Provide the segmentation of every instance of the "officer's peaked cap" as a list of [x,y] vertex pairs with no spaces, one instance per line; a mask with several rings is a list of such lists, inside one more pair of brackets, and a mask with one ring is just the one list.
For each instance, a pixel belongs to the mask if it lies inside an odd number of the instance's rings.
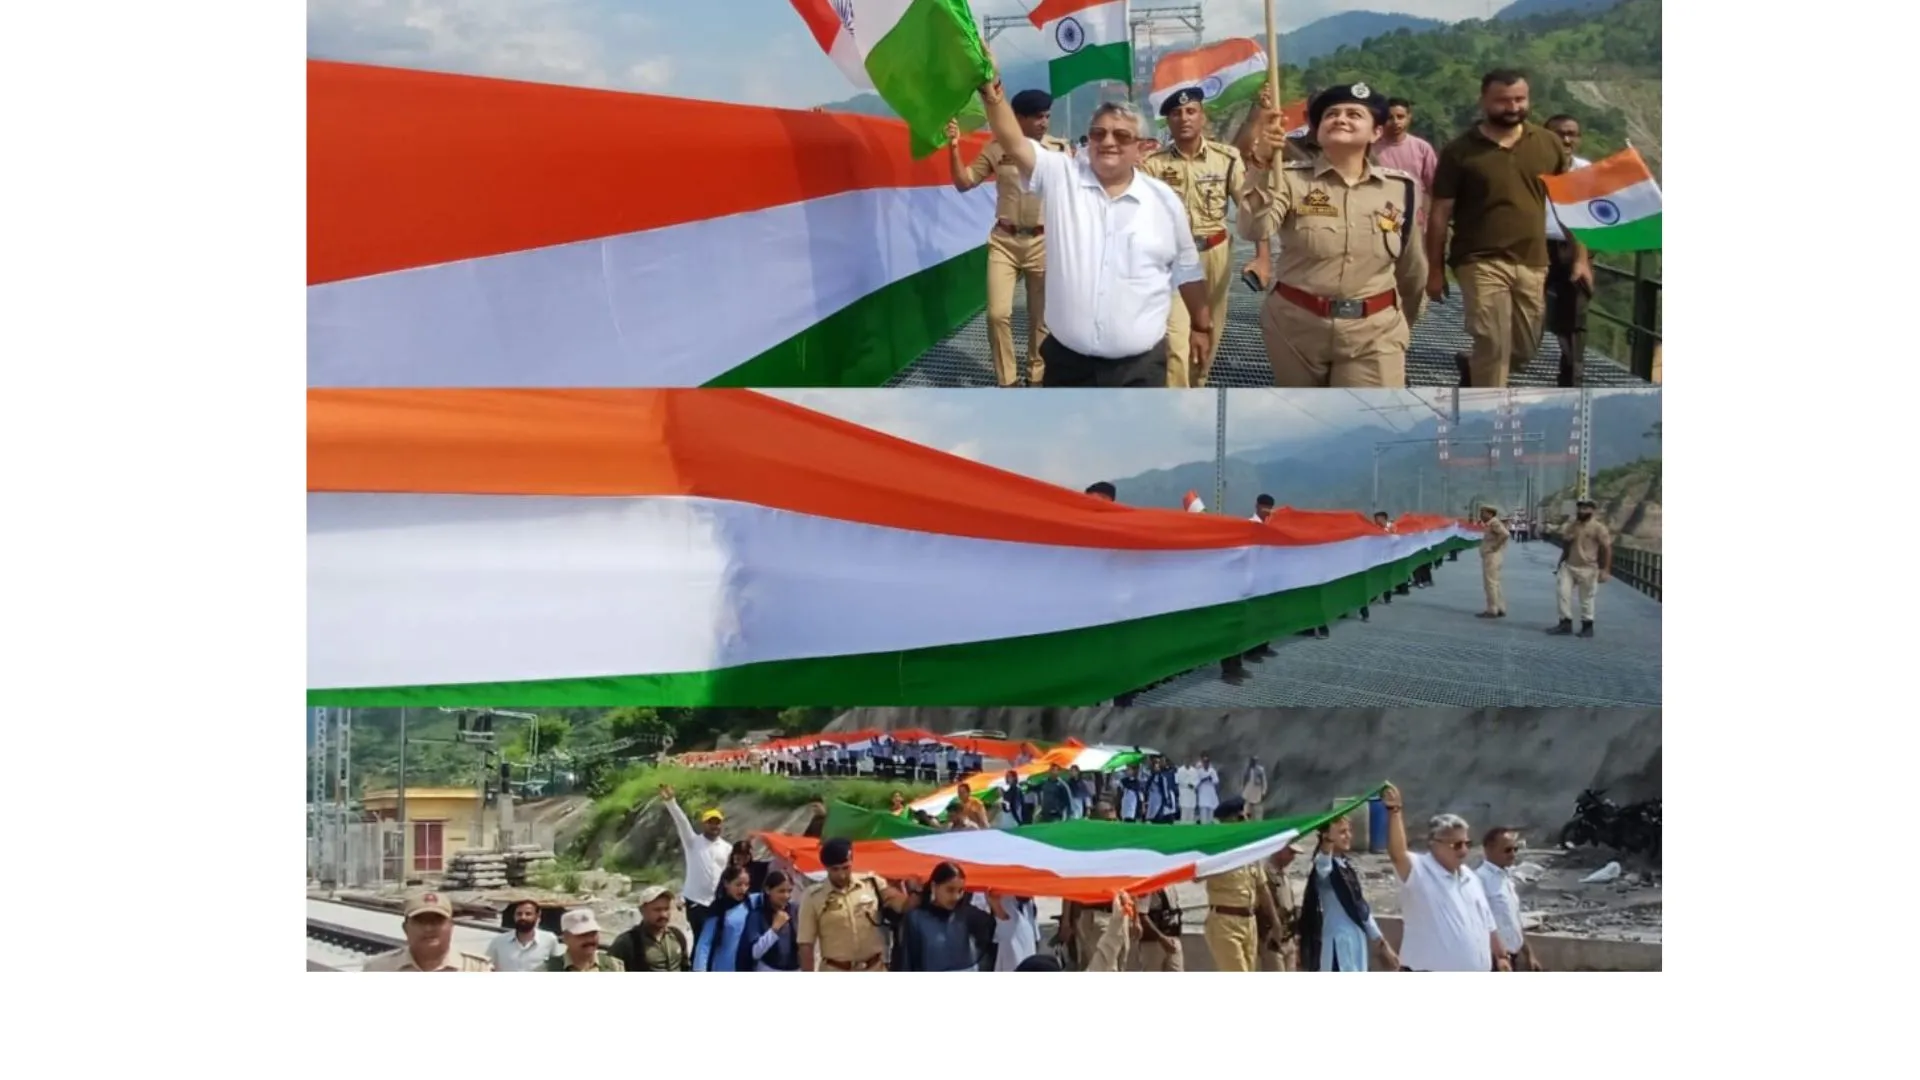
[[1168,117],[1177,109],[1187,104],[1200,102],[1204,100],[1205,94],[1199,87],[1185,87],[1168,96],[1163,102],[1159,110],[1162,117]]
[[825,841],[820,850],[821,861],[824,866],[831,867],[845,864],[851,861],[851,842],[843,838],[836,838]]
[[1388,117],[1387,98],[1364,83],[1356,83],[1325,89],[1313,97],[1309,105],[1309,129],[1316,133],[1325,114],[1332,106],[1344,104],[1358,104],[1368,109],[1375,121],[1376,126],[1384,126]]

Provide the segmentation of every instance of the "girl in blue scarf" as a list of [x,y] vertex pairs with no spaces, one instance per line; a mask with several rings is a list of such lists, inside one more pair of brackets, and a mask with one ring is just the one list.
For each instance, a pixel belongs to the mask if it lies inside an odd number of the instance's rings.
[[745,914],[735,970],[747,971],[798,971],[797,926],[799,914],[795,881],[783,870],[770,870],[767,874],[763,891],[752,895],[743,907]]

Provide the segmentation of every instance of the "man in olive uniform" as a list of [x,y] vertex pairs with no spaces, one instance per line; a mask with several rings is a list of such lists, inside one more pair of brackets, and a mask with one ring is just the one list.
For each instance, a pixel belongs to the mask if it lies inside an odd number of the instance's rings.
[[1595,603],[1598,585],[1610,579],[1612,548],[1610,530],[1596,518],[1597,504],[1590,498],[1578,500],[1576,518],[1564,526],[1561,532],[1564,545],[1557,571],[1557,595],[1559,622],[1547,633],[1559,635],[1571,634],[1575,593],[1578,592],[1581,623],[1578,637],[1589,638],[1594,636]]
[[832,838],[821,846],[821,860],[828,873],[828,881],[810,887],[801,905],[797,935],[801,971],[818,970],[850,972],[887,970],[888,951],[883,908],[899,906],[901,898],[874,874],[853,871],[850,841]]
[[1261,925],[1260,971],[1287,972],[1297,970],[1298,945],[1297,940],[1299,911],[1291,882],[1287,876],[1287,870],[1301,850],[1296,844],[1290,844],[1276,853],[1262,866],[1265,888],[1271,899],[1277,923]]
[[600,929],[593,911],[587,907],[568,911],[562,917],[561,924],[564,953],[550,958],[544,966],[546,972],[624,972],[626,968],[622,960],[600,949]]
[[1511,532],[1500,518],[1499,509],[1491,504],[1480,508],[1480,518],[1484,528],[1480,551],[1483,569],[1483,581],[1487,607],[1477,618],[1500,618],[1506,615],[1501,575],[1505,551]]
[[[1271,896],[1265,886],[1265,871],[1257,862],[1205,878],[1209,909],[1204,928],[1204,937],[1218,971],[1253,971],[1257,969],[1261,921],[1271,926],[1278,923]],[[1236,796],[1223,800],[1214,814],[1218,822],[1237,822],[1244,818],[1244,801]]]
[[[988,237],[987,318],[992,358],[1000,387],[1017,386],[1020,375],[1013,348],[1011,317],[1016,278],[1025,275],[1029,329],[1027,353],[1029,387],[1041,387],[1045,370],[1039,349],[1045,335],[1045,247],[1041,197],[1028,191],[1016,165],[997,142],[989,142],[971,164],[963,168],[956,124],[949,123],[947,131],[952,182],[957,191],[967,192],[993,176],[997,191],[996,222]],[[1013,96],[1010,103],[1024,134],[1049,149],[1071,155],[1073,149],[1066,141],[1049,135],[1051,97],[1044,91],[1029,88]]]
[[[1145,157],[1140,167],[1147,174],[1167,184],[1183,202],[1202,267],[1215,332],[1209,337],[1204,356],[1191,356],[1190,319],[1184,305],[1173,305],[1168,320],[1169,344],[1167,386],[1179,388],[1205,386],[1225,325],[1233,276],[1227,216],[1229,203],[1242,199],[1247,175],[1238,149],[1205,136],[1204,91],[1189,86],[1168,96],[1159,110],[1173,137],[1166,145]],[[1267,262],[1267,240],[1263,237],[1256,240],[1255,265]]]
[[1410,174],[1373,163],[1368,152],[1386,126],[1385,98],[1362,82],[1321,91],[1309,104],[1309,126],[1317,135],[1319,149],[1309,161],[1275,163],[1275,148],[1285,144],[1284,122],[1276,111],[1262,118],[1239,220],[1242,237],[1280,236],[1275,283],[1262,308],[1262,334],[1276,385],[1284,387],[1405,387],[1405,353],[1425,303],[1426,255],[1412,223],[1417,213],[1418,181]]

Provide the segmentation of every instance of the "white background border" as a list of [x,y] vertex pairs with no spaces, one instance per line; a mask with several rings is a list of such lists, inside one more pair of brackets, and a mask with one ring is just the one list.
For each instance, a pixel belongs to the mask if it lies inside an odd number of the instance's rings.
[[1897,1062],[1912,876],[1906,859],[1913,715],[1913,500],[1894,433],[1913,425],[1914,349],[1907,307],[1913,207],[1898,182],[1906,97],[1871,81],[1911,69],[1897,5],[1666,4],[1667,288],[1683,299],[1664,321],[1677,346],[1665,402],[1668,676],[1666,966],[1663,976],[1502,980],[1438,976],[1341,992],[1308,980],[1194,984],[1150,998],[1087,980],[1022,1000],[991,989],[930,1010],[899,1010],[916,992],[820,1009],[801,992],[685,993],[646,983],[462,981],[423,994],[409,982],[308,978],[294,933],[302,866],[304,176],[302,10],[290,2],[26,4],[9,8],[0,83],[7,103],[0,390],[5,491],[6,752],[16,1061],[31,1074],[126,1076],[179,1068],[198,1076],[446,1072],[474,1044],[499,1076],[599,1071],[925,1072],[1045,1054],[1064,1030],[1101,1049],[1043,1067],[1178,1075],[1190,1070],[1349,1068],[1423,1077],[1545,1070],[1579,1076],[1776,1073]]

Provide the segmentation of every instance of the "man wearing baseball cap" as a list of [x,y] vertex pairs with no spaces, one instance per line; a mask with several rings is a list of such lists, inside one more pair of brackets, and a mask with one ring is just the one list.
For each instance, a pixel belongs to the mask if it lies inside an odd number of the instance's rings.
[[696,940],[718,889],[719,880],[730,860],[732,844],[722,836],[724,814],[717,808],[708,808],[700,813],[700,828],[697,832],[684,810],[680,807],[670,786],[662,785],[658,791],[673,820],[685,854],[683,893],[692,934]]
[[488,971],[490,965],[483,959],[468,956],[453,950],[453,907],[443,894],[432,890],[409,895],[403,908],[403,932],[407,944],[404,948],[377,956],[365,962],[361,970],[373,972],[423,971]]
[[1557,580],[1558,624],[1546,632],[1555,635],[1571,635],[1575,594],[1578,593],[1581,623],[1577,636],[1588,639],[1594,636],[1595,605],[1598,585],[1609,580],[1612,557],[1611,535],[1605,524],[1596,519],[1597,503],[1589,497],[1577,501],[1575,519],[1565,524],[1561,530],[1564,546],[1556,572]]
[[551,972],[621,972],[626,970],[621,960],[600,950],[600,928],[594,912],[586,907],[566,911],[561,920],[564,954],[551,958],[544,969]]

